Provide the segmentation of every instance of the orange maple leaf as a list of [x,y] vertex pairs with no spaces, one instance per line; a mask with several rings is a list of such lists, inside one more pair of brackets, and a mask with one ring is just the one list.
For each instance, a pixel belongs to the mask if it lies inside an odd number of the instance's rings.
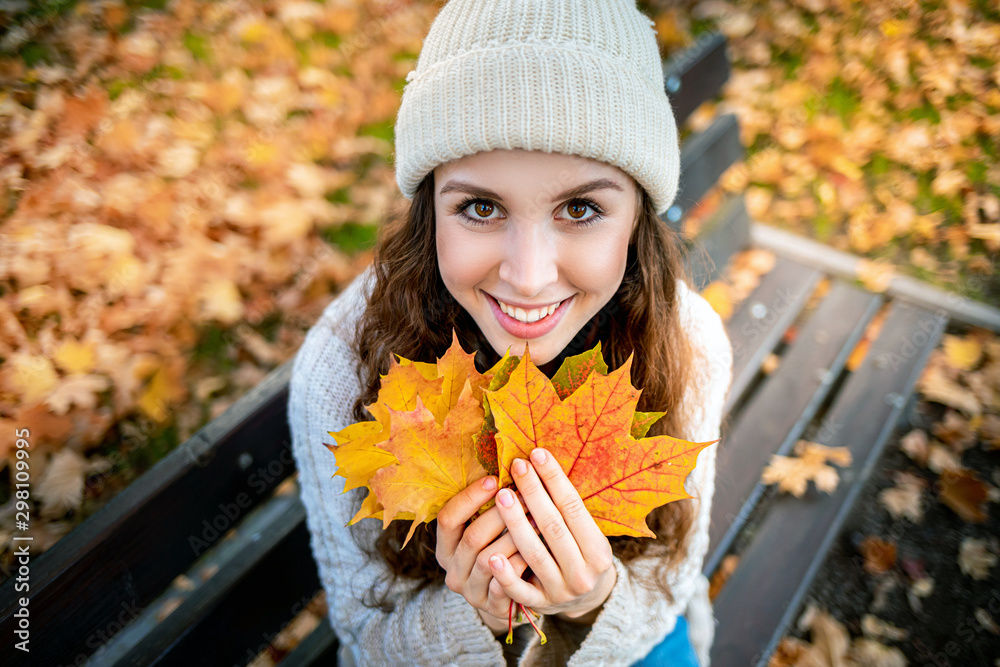
[[495,422],[501,485],[512,482],[509,468],[515,458],[526,458],[535,447],[545,447],[558,461],[604,534],[656,537],[644,521],[650,511],[671,501],[691,497],[684,489],[685,478],[694,467],[700,450],[719,441],[696,443],[667,436],[636,439],[632,432],[643,433],[663,413],[635,413],[640,391],[630,384],[631,357],[617,370],[605,376],[597,367],[564,401],[549,379],[532,363],[527,346],[524,359],[513,371],[508,382],[497,391],[485,391]]

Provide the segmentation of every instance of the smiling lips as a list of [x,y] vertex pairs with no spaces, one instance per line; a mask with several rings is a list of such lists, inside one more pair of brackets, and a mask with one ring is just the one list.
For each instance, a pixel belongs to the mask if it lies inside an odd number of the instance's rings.
[[570,297],[560,302],[526,311],[522,308],[509,305],[496,299],[493,295],[489,295],[488,301],[499,323],[509,334],[522,339],[533,339],[546,334],[556,326],[574,297]]

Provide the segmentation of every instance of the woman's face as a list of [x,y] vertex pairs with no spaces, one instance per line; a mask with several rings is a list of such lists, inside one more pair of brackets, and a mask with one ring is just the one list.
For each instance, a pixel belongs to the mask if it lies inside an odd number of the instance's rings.
[[553,360],[616,292],[624,276],[629,241],[636,222],[637,186],[630,176],[616,167],[583,157],[517,149],[483,152],[440,165],[434,171],[437,257],[443,282],[451,294],[473,318],[498,354],[522,355],[527,341],[533,362],[540,366]]

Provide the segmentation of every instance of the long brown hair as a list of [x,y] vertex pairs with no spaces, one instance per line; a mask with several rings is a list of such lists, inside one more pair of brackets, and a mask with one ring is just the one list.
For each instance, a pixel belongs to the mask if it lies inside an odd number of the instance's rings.
[[[626,271],[618,291],[553,361],[541,368],[551,376],[564,358],[593,348],[598,339],[610,372],[620,367],[634,350],[631,372],[632,384],[641,390],[638,411],[663,411],[667,414],[650,428],[648,435],[668,435],[688,439],[691,406],[681,405],[691,374],[693,348],[680,322],[676,280],[690,281],[683,263],[680,236],[660,220],[646,191],[636,183],[638,220],[629,243]],[[375,286],[358,324],[355,344],[359,357],[357,372],[363,389],[352,410],[357,421],[373,419],[365,408],[376,400],[382,375],[387,374],[392,354],[412,360],[434,362],[451,346],[453,328],[463,349],[476,352],[475,363],[480,373],[492,367],[500,359],[469,314],[453,298],[440,279],[435,240],[434,182],[432,171],[422,182],[411,202],[396,212],[381,229],[374,252]],[[613,553],[625,564],[648,552],[663,557],[653,583],[672,599],[665,574],[684,560],[694,518],[693,501],[684,498],[650,512],[646,523],[658,538],[609,537]],[[444,573],[435,558],[436,525],[418,528],[405,549],[401,549],[409,522],[395,521],[378,537],[376,557],[384,558],[394,576],[419,581],[417,588],[444,581]],[[392,601],[383,599],[376,604],[391,609]]]

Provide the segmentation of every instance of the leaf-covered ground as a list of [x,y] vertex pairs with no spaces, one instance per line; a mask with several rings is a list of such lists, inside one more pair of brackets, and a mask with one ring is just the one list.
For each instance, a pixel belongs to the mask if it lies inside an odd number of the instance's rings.
[[752,217],[883,263],[902,272],[975,299],[995,303],[1000,301],[1000,141],[1000,7],[988,0],[852,2],[845,0],[775,0],[766,3],[650,0],[642,4],[656,14],[658,33],[667,52],[692,43],[692,36],[710,28],[723,31],[730,39],[734,73],[717,110],[737,114],[747,155],[745,162],[727,174],[725,188],[745,192]]
[[[367,264],[378,224],[399,201],[392,170],[393,123],[403,83],[439,4],[428,0],[53,1],[39,4],[7,2],[0,11],[0,430],[0,457],[11,462],[14,428],[31,429],[35,545],[42,551],[294,353],[306,331],[335,293]],[[665,56],[689,44],[704,30],[721,29],[730,36],[735,73],[717,109],[738,114],[748,158],[726,175],[725,188],[745,192],[752,215],[975,298],[995,302],[1000,294],[997,257],[1000,250],[1000,63],[1000,13],[993,2],[815,1],[753,3],[648,1],[639,4],[654,17]],[[767,257],[750,252],[724,288],[716,284],[709,299],[723,313],[748,292]],[[9,564],[11,467],[0,468],[0,569]]]

